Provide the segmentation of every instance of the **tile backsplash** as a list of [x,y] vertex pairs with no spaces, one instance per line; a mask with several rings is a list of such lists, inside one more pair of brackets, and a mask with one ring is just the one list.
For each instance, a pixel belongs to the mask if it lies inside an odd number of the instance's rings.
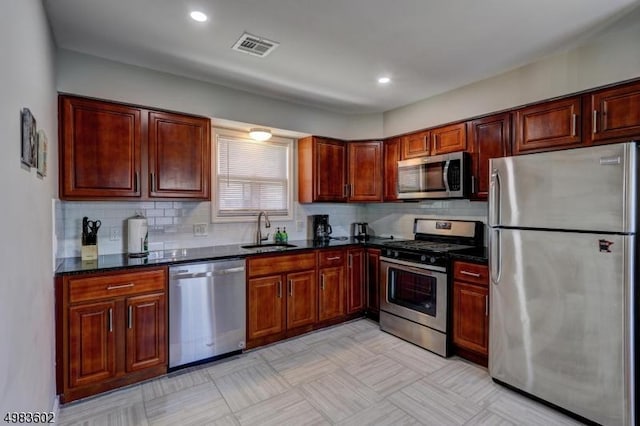
[[[56,258],[80,256],[82,219],[85,215],[91,220],[100,220],[102,225],[98,233],[98,245],[99,255],[127,253],[127,219],[140,212],[148,218],[150,250],[199,247],[218,245],[254,242],[257,222],[229,223],[210,223],[210,202],[181,202],[159,201],[133,202],[63,202],[56,202],[55,219],[57,246]],[[294,221],[279,221],[273,218],[271,228],[263,231],[273,235],[277,227],[286,227],[290,240],[309,239],[308,216],[315,214],[329,214],[334,236],[349,236],[352,222],[368,222],[371,233],[378,236],[393,236],[397,238],[412,238],[413,218],[418,217],[479,220],[486,224],[487,202],[471,202],[467,200],[440,200],[415,203],[351,204],[324,203],[320,204],[294,204]],[[208,236],[194,236],[194,224],[207,223]],[[110,237],[112,229],[121,236],[114,242]]]
[[[80,256],[82,219],[85,215],[91,220],[100,220],[102,224],[98,234],[98,246],[99,254],[115,254],[127,252],[127,219],[140,213],[147,217],[149,228],[149,250],[200,247],[240,243],[250,243],[254,241],[256,230],[256,221],[237,223],[211,223],[211,202],[172,202],[164,201],[132,202],[67,202],[63,201],[56,204],[56,218],[57,258]],[[276,218],[272,218],[271,229],[263,229],[263,234],[270,233],[270,239],[277,227],[286,227],[290,240],[308,239],[308,216],[315,214],[329,214],[334,236],[349,236],[351,223],[360,221],[364,214],[363,206],[354,204],[304,204],[294,203],[293,221],[280,221]],[[207,223],[208,236],[194,236],[194,224]],[[111,229],[119,230],[120,238],[117,242],[110,239]]]

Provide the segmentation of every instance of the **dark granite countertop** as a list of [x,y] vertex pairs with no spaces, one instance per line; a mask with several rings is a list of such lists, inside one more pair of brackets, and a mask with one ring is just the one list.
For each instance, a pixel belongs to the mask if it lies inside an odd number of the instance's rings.
[[449,252],[450,258],[453,260],[463,260],[470,261],[478,263],[488,263],[488,251],[487,247],[479,247],[475,248],[465,249],[462,250]]
[[323,248],[341,247],[351,245],[359,245],[373,247],[380,247],[390,239],[372,237],[364,243],[353,238],[339,239],[332,239],[325,243],[318,243],[311,240],[304,240],[288,241],[296,247],[265,247],[258,249],[246,249],[241,247],[252,243],[235,244],[195,248],[178,249],[150,252],[149,256],[142,258],[133,258],[125,254],[100,255],[96,261],[83,261],[78,257],[59,259],[59,264],[56,269],[56,275],[60,275],[89,272],[99,272],[111,270],[126,269],[139,267],[158,266],[233,258],[244,258],[254,255],[273,253],[281,253]]

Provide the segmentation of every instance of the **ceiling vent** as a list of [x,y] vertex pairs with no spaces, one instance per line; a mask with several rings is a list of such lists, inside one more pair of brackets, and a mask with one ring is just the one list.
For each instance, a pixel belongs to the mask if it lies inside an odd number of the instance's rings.
[[246,33],[244,33],[231,49],[256,56],[265,57],[279,46],[279,43]]

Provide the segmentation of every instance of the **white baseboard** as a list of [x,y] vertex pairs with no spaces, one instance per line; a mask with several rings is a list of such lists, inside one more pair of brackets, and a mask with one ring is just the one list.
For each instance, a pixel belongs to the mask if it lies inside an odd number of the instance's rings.
[[59,407],[60,409],[59,402],[59,398],[57,394],[54,398],[51,411],[54,415],[54,419],[57,423],[57,421],[59,417]]

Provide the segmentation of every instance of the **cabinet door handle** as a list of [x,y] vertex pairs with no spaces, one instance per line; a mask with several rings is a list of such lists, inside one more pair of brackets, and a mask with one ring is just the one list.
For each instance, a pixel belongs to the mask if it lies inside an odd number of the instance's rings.
[[150,173],[150,182],[151,192],[155,192],[155,178],[154,173]]
[[111,308],[109,308],[108,313],[108,328],[109,332],[113,332],[113,309]]
[[321,274],[321,282],[320,286],[321,290],[323,290],[324,292],[325,284],[325,278],[324,274]]
[[348,257],[348,267],[351,268],[352,266],[352,254],[349,254]]
[[476,278],[480,278],[482,276],[478,273],[471,272],[463,270],[462,270],[459,272],[463,275],[471,276]]
[[489,317],[489,304],[488,295],[485,295],[485,316]]
[[293,296],[293,291],[292,280],[290,279],[288,280],[289,296],[293,297],[291,296]]
[[128,328],[130,329],[132,328],[133,316],[133,307],[134,306],[130,305],[128,307],[128,319],[127,317]]
[[342,258],[339,256],[336,256],[332,257],[328,257],[326,260],[330,261],[335,260],[339,260]]
[[593,110],[592,123],[592,131],[594,134],[597,133],[597,118],[598,112],[597,110]]
[[129,283],[121,285],[109,286],[108,285],[107,290],[112,290],[126,288],[134,287],[136,285],[133,283]]
[[282,281],[279,281],[278,284],[277,296],[278,298],[282,298]]
[[475,185],[476,181],[475,175],[474,177],[472,174],[471,179],[471,193],[474,194],[476,193]]
[[346,198],[347,198],[348,183],[347,185],[346,183],[343,187],[343,197]]
[[138,173],[136,172],[134,172],[134,192],[137,192],[138,190]]
[[572,114],[571,135],[572,136],[576,136],[577,118],[577,114],[573,113],[575,114]]

